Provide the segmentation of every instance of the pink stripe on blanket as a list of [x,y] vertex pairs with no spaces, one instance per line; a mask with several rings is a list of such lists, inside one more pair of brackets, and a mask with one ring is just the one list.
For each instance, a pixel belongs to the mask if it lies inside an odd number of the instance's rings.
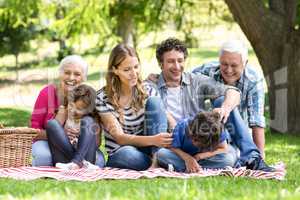
[[105,179],[128,179],[151,178],[161,177],[172,178],[182,178],[184,179],[194,177],[222,176],[237,177],[246,177],[258,179],[267,179],[284,180],[286,172],[285,167],[283,163],[279,163],[274,166],[277,170],[274,172],[267,172],[250,170],[243,168],[235,168],[219,169],[215,170],[211,169],[204,169],[197,173],[190,173],[192,174],[185,173],[173,172],[167,171],[161,168],[157,168],[144,171],[137,171],[124,169],[110,168],[107,167],[102,169],[92,170],[83,169],[75,170],[68,170],[68,171],[52,167],[31,167],[9,168],[0,168],[0,177],[5,178],[10,178],[18,180],[32,180],[42,178],[51,178],[64,181],[74,180],[79,181],[95,181]]

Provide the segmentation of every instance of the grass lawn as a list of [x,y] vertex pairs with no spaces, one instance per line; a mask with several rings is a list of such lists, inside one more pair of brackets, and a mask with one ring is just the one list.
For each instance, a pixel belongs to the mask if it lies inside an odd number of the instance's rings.
[[[267,143],[266,147],[267,163],[274,163],[282,160],[286,165],[287,173],[285,181],[265,180],[258,180],[242,178],[217,177],[199,178],[194,178],[186,180],[173,179],[169,178],[146,179],[134,180],[109,180],[93,182],[79,182],[73,181],[67,182],[63,182],[50,179],[44,179],[32,181],[19,181],[8,179],[0,179],[0,199],[92,199],[189,199],[300,199],[300,137],[288,135],[271,134],[267,131],[266,138]],[[30,115],[30,111],[11,108],[0,108],[0,123],[10,126],[26,126]]]

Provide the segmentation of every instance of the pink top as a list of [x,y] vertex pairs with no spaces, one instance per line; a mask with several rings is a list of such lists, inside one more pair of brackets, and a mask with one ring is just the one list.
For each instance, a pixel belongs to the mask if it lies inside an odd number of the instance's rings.
[[54,118],[55,112],[58,108],[59,106],[57,94],[55,85],[51,84],[50,84],[41,90],[36,100],[31,117],[31,127],[34,128],[41,129],[45,129],[45,127],[48,121],[49,120]]

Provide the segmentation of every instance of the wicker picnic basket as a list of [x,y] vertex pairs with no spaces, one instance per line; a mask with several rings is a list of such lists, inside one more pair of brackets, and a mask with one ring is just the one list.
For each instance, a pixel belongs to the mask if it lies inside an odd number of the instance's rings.
[[0,128],[0,168],[15,167],[26,166],[30,166],[31,164],[31,147],[33,138],[37,135],[38,130],[36,129],[25,127],[17,127],[15,128]]

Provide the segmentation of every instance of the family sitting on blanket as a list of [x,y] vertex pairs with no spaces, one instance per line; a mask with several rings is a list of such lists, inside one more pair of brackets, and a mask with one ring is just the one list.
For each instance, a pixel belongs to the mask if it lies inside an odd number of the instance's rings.
[[[233,86],[225,85],[203,75],[183,72],[186,58],[188,54],[187,49],[181,41],[173,38],[169,38],[161,43],[157,48],[156,55],[162,71],[157,81],[147,81],[143,83],[140,77],[140,61],[135,49],[122,44],[117,45],[110,54],[106,81],[107,85],[98,91],[96,101],[96,109],[101,119],[100,123],[105,133],[105,147],[108,154],[108,160],[105,166],[138,170],[145,170],[151,166],[153,154],[157,155],[158,164],[163,167],[171,165],[178,171],[196,172],[199,168],[198,162],[202,167],[215,168],[224,167],[228,165],[237,167],[242,166],[255,170],[274,171],[274,169],[266,165],[259,150],[253,142],[247,127],[236,108],[240,102],[241,91]],[[55,111],[67,96],[69,92],[86,78],[87,71],[76,62],[64,63],[62,61],[59,87],[49,86],[42,90],[36,102],[32,118],[32,127],[41,129],[40,139],[44,134],[47,121],[56,117]],[[216,151],[215,147],[215,139],[211,133],[208,145],[212,147],[210,152],[186,152],[196,157],[187,156],[184,149],[185,143],[179,139],[186,134],[186,127],[196,130],[193,125],[187,126],[186,121],[178,122],[186,118],[192,119],[204,109],[204,102],[208,99],[212,101],[214,108],[213,112],[218,114],[218,118],[212,117],[217,121],[223,122],[228,129],[230,137],[225,141],[223,131]],[[39,152],[50,153],[48,143],[44,141],[37,146],[37,140],[33,145],[33,165],[45,165],[39,159]],[[81,120],[79,135],[88,133],[90,130],[95,136],[98,130],[88,128],[94,126],[96,120],[86,115]],[[223,156],[224,162],[219,165],[210,165],[214,158]],[[50,146],[58,141],[55,138],[51,139],[49,130],[47,133]],[[234,148],[229,147],[226,151],[220,151],[222,145],[226,146],[227,140]],[[80,167],[81,163],[73,160],[74,156],[62,162],[73,162]],[[237,148],[240,152],[239,160],[234,163]],[[82,160],[95,161],[87,159],[88,154],[83,155],[78,152]],[[51,162],[47,165],[54,165],[57,161],[51,155]],[[192,142],[190,148],[203,146]],[[75,131],[71,130],[63,133],[69,136]],[[103,155],[99,153],[101,162],[100,166],[103,166]],[[187,135],[192,136],[198,132],[192,133],[188,131]],[[96,150],[91,144],[88,148]],[[96,138],[91,142],[96,144]],[[173,132],[173,135],[166,132]]]

